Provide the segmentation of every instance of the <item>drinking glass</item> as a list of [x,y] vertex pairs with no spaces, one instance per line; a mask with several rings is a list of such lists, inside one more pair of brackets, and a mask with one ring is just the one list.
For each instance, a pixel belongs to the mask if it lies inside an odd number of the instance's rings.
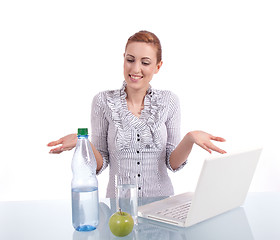
[[117,212],[121,207],[121,210],[130,214],[133,218],[135,224],[137,225],[138,223],[138,206],[137,181],[136,176],[129,174],[117,174],[116,176],[115,174],[116,194],[116,208]]

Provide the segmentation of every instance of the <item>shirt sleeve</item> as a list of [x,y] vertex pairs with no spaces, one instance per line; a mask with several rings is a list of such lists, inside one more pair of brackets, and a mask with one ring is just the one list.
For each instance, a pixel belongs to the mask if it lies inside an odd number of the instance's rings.
[[99,174],[108,166],[109,162],[109,156],[107,139],[108,127],[108,121],[106,118],[104,108],[104,104],[102,100],[102,94],[105,94],[103,93],[99,93],[93,98],[91,112],[91,139],[92,143],[102,156],[103,160],[103,164],[100,170],[98,172],[97,170],[97,175]]
[[173,169],[170,164],[170,156],[173,151],[179,143],[181,139],[180,136],[180,128],[181,120],[180,105],[178,97],[175,94],[171,93],[170,97],[168,117],[166,123],[167,135],[166,156],[166,164],[167,168],[171,170],[173,172],[175,172],[181,169],[186,165],[187,161],[187,160],[180,165],[177,169]]

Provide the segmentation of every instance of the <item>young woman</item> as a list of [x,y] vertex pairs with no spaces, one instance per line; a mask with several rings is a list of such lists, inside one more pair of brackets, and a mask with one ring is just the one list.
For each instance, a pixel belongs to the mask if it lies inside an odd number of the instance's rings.
[[[110,166],[109,181],[107,191],[107,197],[114,197],[114,175],[126,173],[137,177],[138,187],[138,197],[168,196],[174,194],[172,184],[167,172],[167,168],[174,172],[182,168],[185,164],[194,144],[198,145],[209,152],[213,150],[223,154],[225,151],[215,146],[210,140],[222,142],[226,140],[201,131],[193,131],[186,134],[181,141],[180,136],[180,110],[178,98],[172,92],[153,89],[150,84],[154,74],[158,73],[162,65],[162,54],[160,41],[155,34],[147,31],[140,31],[129,38],[124,52],[124,82],[121,90],[104,91],[95,96],[92,103],[91,122],[91,145],[97,161],[97,173],[100,174],[108,165]],[[50,147],[61,145],[50,150],[50,153],[60,153],[66,150],[70,150],[75,147],[77,140],[77,134],[70,134],[56,141],[48,143]]]

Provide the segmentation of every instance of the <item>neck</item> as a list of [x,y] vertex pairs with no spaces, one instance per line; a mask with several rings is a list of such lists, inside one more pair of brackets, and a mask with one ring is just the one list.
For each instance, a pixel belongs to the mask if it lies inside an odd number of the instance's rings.
[[145,96],[148,89],[143,89],[137,90],[131,89],[126,87],[126,90],[125,90],[127,94],[127,103],[128,101],[131,105],[135,106],[139,106],[143,105]]

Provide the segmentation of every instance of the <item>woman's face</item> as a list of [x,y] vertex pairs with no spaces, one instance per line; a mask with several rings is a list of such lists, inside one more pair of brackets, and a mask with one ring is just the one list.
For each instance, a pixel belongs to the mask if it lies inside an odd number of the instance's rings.
[[143,89],[147,90],[149,87],[149,83],[152,79],[153,75],[157,73],[162,65],[162,61],[157,64],[156,49],[152,44],[141,42],[132,42],[127,45],[126,51],[124,55],[124,77],[128,88],[131,88],[135,90],[139,90]]

